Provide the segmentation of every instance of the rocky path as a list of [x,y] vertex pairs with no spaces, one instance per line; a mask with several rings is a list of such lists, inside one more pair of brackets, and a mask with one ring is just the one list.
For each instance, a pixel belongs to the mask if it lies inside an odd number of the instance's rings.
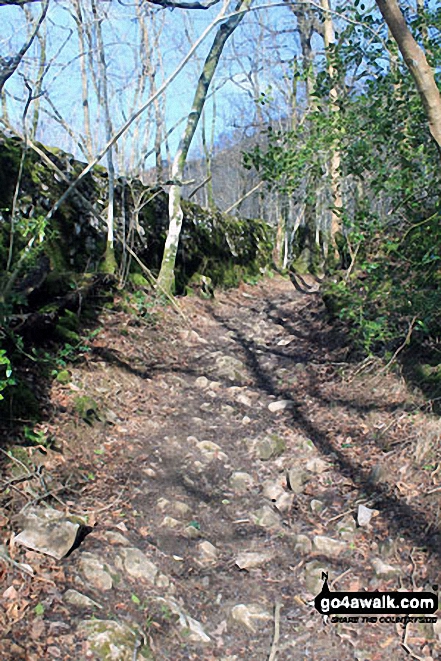
[[[154,327],[122,313],[108,313],[87,362],[72,369],[70,383],[53,387],[52,400],[60,412],[48,426],[64,452],[45,454],[46,469],[57,485],[72,485],[57,500],[45,503],[60,512],[79,515],[93,530],[69,556],[59,561],[4,540],[3,602],[6,614],[1,659],[152,660],[248,661],[418,659],[441,659],[440,625],[418,622],[409,624],[324,621],[310,603],[323,587],[322,572],[328,572],[331,590],[428,590],[439,581],[439,498],[436,454],[439,450],[441,423],[422,409],[418,394],[409,391],[400,378],[380,373],[375,376],[349,360],[344,340],[328,323],[317,296],[302,296],[289,282],[278,278],[217,296],[215,300],[184,299],[181,303],[187,323],[168,309]],[[97,403],[96,421],[90,426],[78,414],[78,399],[87,396]],[[22,516],[9,522],[17,533],[28,525]]]

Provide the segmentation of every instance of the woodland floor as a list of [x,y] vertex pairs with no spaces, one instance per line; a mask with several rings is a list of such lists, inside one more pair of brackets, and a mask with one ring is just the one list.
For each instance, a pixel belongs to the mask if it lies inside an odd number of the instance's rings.
[[[53,495],[39,501],[64,512],[86,515],[93,530],[69,556],[60,561],[13,544],[13,533],[21,530],[14,515],[44,492],[37,479],[18,482],[0,500],[3,550],[0,556],[0,656],[1,660],[85,659],[239,661],[441,659],[440,624],[408,623],[325,622],[310,603],[322,587],[321,571],[328,571],[331,590],[429,590],[440,582],[441,421],[431,413],[419,392],[410,388],[399,374],[386,373],[378,363],[352,361],[345,336],[328,321],[318,294],[303,295],[279,277],[218,294],[213,301],[190,297],[178,300],[186,321],[171,308],[155,307],[142,319],[121,310],[102,312],[101,328],[83,362],[70,367],[71,379],[65,386],[54,381],[50,394],[51,414],[41,430],[55,442],[52,449],[25,448],[34,466],[44,463],[45,486]],[[101,622],[129,626],[134,638],[102,648],[91,630]],[[88,424],[79,416],[77,401],[86,395],[98,404]],[[65,597],[70,588],[90,597],[96,605],[73,606]],[[356,522],[359,503],[377,511],[370,523],[359,527]],[[138,570],[145,561],[157,576],[137,571],[127,560],[138,551]],[[9,480],[13,464],[3,456],[3,480]]]

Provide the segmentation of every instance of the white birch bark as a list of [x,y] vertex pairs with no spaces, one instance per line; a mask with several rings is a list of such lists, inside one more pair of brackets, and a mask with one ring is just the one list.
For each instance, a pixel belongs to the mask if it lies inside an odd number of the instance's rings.
[[186,160],[191,143],[203,110],[209,87],[212,80],[226,42],[249,10],[252,0],[240,0],[235,9],[235,13],[223,22],[218,29],[200,75],[192,106],[172,167],[171,178],[173,182],[169,194],[169,227],[164,249],[164,253],[158,278],[158,288],[170,294],[174,286],[174,271],[183,217],[181,205],[182,182]]

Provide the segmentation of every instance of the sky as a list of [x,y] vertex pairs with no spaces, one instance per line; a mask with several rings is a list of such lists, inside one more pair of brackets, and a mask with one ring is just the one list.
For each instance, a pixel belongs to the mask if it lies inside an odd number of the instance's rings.
[[[273,5],[248,14],[226,46],[211,90],[219,88],[206,104],[205,119],[208,138],[215,118],[215,136],[221,136],[248,125],[248,131],[253,131],[253,121],[256,111],[255,97],[264,92],[273,99],[271,114],[283,116],[287,111],[286,107],[293,61],[299,54],[299,43],[295,31],[295,19],[289,8],[280,6],[276,0],[271,3],[255,0],[254,6]],[[157,16],[158,44],[149,61],[139,47],[139,25],[129,1],[100,0],[101,9],[106,8],[110,20],[103,21],[103,36],[106,48],[113,127],[118,129],[130,115],[131,107],[137,107],[148,99],[150,91],[146,89],[135,102],[134,95],[140,66],[150,64],[157,70],[157,86],[176,68],[186,52],[217,14],[222,5],[217,5],[206,11],[164,10],[153,8]],[[46,23],[48,60],[50,64],[44,79],[43,91],[53,102],[50,108],[42,98],[42,105],[53,115],[57,113],[74,136],[82,136],[83,114],[81,100],[81,75],[77,32],[68,0],[51,0]],[[159,111],[169,128],[181,122],[168,139],[171,157],[176,150],[184,124],[183,120],[190,110],[196,84],[205,57],[216,33],[213,29],[194,56],[161,97]],[[35,81],[39,44],[36,40],[25,60],[6,85],[10,121],[17,127],[21,126],[26,91],[25,80]],[[24,11],[18,7],[0,7],[2,26],[0,45],[3,56],[15,53],[24,41],[27,29]],[[138,124],[139,133],[131,138],[129,133],[119,141],[120,153],[141,150],[145,153],[152,148],[155,135],[155,117],[147,110]],[[60,147],[80,156],[74,140],[65,129],[47,115],[42,115],[38,138],[44,143]],[[98,147],[105,142],[102,117],[93,130]],[[93,115],[98,115],[96,95],[90,85],[89,104]],[[40,2],[28,6],[35,16],[40,10]],[[201,135],[200,129],[194,143],[194,150],[200,149]],[[318,37],[313,45],[319,52],[324,47]],[[270,111],[270,106],[260,108],[264,115]],[[82,8],[89,6],[89,0],[81,0]],[[373,6],[373,2],[366,2],[366,13]],[[146,165],[154,164],[151,157]]]

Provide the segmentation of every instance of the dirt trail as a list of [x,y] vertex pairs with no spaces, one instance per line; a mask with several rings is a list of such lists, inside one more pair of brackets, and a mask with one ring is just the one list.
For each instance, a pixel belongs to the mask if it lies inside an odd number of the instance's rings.
[[[368,366],[349,362],[344,339],[328,322],[317,295],[304,296],[287,281],[278,278],[218,295],[214,300],[182,299],[187,324],[169,309],[154,326],[123,313],[105,313],[104,328],[85,363],[72,369],[71,383],[54,386],[52,396],[57,414],[48,427],[65,454],[50,453],[45,466],[55,485],[71,485],[51,506],[89,516],[88,525],[96,525],[77,550],[60,562],[20,547],[4,547],[15,563],[26,563],[35,573],[32,579],[9,560],[4,567],[3,594],[5,628],[1,659],[118,659],[258,661],[316,660],[441,659],[439,624],[413,623],[404,628],[395,623],[325,622],[309,603],[322,587],[322,571],[328,572],[331,590],[428,590],[439,581],[438,466],[441,423],[422,409],[422,401],[398,376],[368,373]],[[75,401],[85,395],[98,403],[97,420],[90,426],[75,413]],[[358,505],[362,504],[370,521],[357,526]]]

